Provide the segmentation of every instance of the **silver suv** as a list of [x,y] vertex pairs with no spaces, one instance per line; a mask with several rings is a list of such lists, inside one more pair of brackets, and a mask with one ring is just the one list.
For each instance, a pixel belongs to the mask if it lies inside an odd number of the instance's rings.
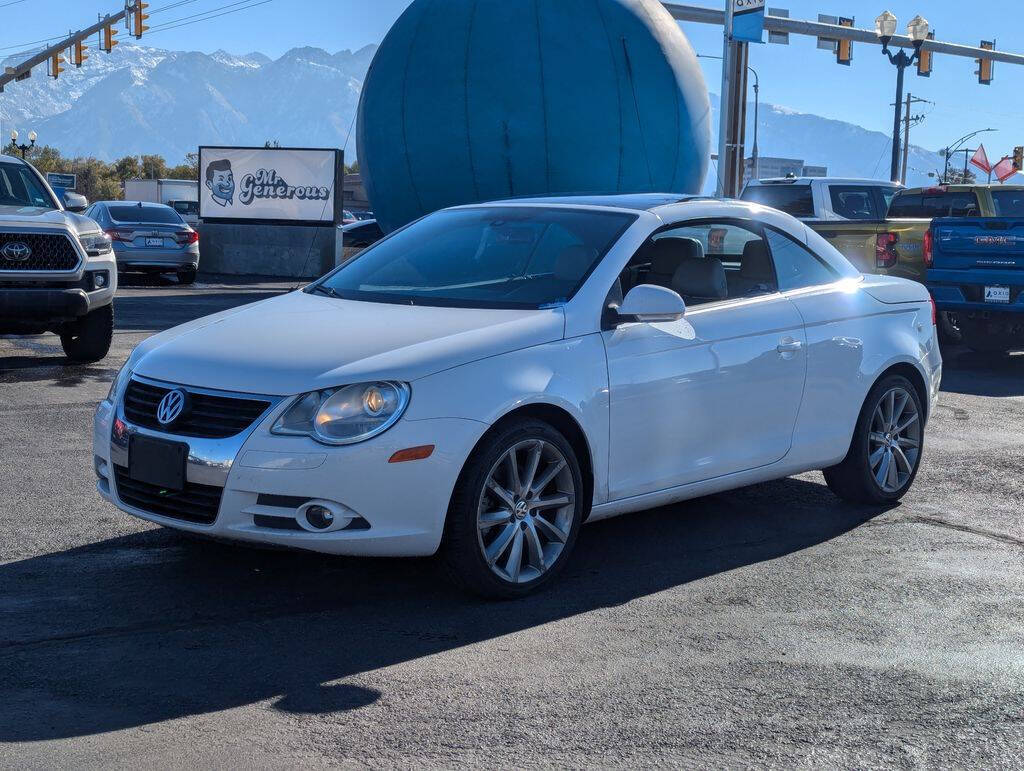
[[50,330],[59,335],[65,352],[72,361],[90,362],[102,359],[108,353],[113,333],[113,299],[117,284],[117,269],[110,239],[93,220],[65,209],[43,178],[31,165],[20,159],[0,154],[0,334],[41,334]]

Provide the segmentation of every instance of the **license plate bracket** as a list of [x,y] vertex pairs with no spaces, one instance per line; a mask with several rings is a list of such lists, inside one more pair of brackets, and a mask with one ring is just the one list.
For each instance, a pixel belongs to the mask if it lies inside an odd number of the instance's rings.
[[984,286],[984,301],[988,303],[1010,303],[1010,286],[993,285],[995,286]]
[[184,489],[186,474],[186,465],[190,447],[186,443],[163,440],[136,434],[132,436],[129,442],[129,476],[132,480],[171,490],[180,491]]
[[162,237],[146,237],[145,241],[146,247],[163,247],[164,240]]

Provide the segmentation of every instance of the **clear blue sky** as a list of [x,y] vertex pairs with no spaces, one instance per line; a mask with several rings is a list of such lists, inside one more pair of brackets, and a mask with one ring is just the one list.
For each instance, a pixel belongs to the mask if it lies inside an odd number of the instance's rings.
[[[271,0],[257,7],[246,8],[213,20],[147,34],[143,43],[168,49],[212,51],[222,48],[237,54],[257,50],[274,57],[295,46],[312,45],[332,51],[378,42],[409,0]],[[890,133],[896,72],[875,47],[855,45],[852,67],[837,66],[829,53],[817,50],[812,39],[793,36],[789,46],[752,46],[751,63],[760,72],[762,100],[798,110],[845,120]],[[985,139],[991,158],[1024,143],[1024,67],[996,64],[995,82],[988,87],[977,85],[973,60],[936,56],[933,77],[924,80],[908,70],[907,88],[913,93],[936,103],[917,107],[927,118],[912,131],[912,142],[936,150],[969,131],[990,126],[1001,130]],[[901,28],[916,12],[927,16],[940,39],[971,45],[995,37],[999,48],[1024,53],[1024,6],[1000,0],[870,0],[769,0],[769,6],[788,8],[793,18],[816,19],[818,13],[854,16],[858,27],[870,28],[879,12],[887,7],[900,18]],[[99,11],[116,11],[119,0],[0,0],[0,48],[35,40],[87,25]],[[151,0],[151,27],[200,13],[230,9],[231,0]],[[698,53],[721,54],[721,30],[707,25],[687,24],[683,26]],[[715,60],[703,60],[709,88],[719,91],[720,63]],[[721,7],[723,2],[692,0],[696,4]]]

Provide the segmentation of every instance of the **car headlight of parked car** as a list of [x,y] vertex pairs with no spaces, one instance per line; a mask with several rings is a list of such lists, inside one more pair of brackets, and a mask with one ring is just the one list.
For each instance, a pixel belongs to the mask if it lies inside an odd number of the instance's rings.
[[100,232],[96,232],[79,235],[79,240],[87,255],[92,257],[99,256],[109,253],[112,249],[110,237],[106,233]]
[[111,384],[107,397],[108,401],[114,402],[133,373],[134,368],[137,362],[134,348],[133,350],[120,369]]
[[280,435],[305,435],[325,444],[344,445],[365,441],[384,432],[398,421],[409,403],[410,391],[408,384],[400,382],[382,381],[349,385],[301,394],[274,424],[271,431]]

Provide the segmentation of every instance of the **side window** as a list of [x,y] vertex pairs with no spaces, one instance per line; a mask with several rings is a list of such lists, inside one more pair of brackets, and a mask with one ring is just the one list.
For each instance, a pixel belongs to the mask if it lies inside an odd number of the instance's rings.
[[873,204],[873,189],[865,186],[841,185],[832,185],[829,189],[832,207],[833,211],[838,215],[847,219],[856,220],[862,220],[877,219]]
[[653,284],[667,287],[679,293],[688,305],[692,305],[777,292],[775,275],[769,251],[757,225],[750,226],[728,221],[703,221],[677,225],[657,233],[637,252],[620,277],[623,293],[639,284]]
[[766,230],[766,237],[771,249],[771,254],[778,278],[779,291],[784,291],[831,283],[839,279],[835,271],[802,245],[776,231]]

